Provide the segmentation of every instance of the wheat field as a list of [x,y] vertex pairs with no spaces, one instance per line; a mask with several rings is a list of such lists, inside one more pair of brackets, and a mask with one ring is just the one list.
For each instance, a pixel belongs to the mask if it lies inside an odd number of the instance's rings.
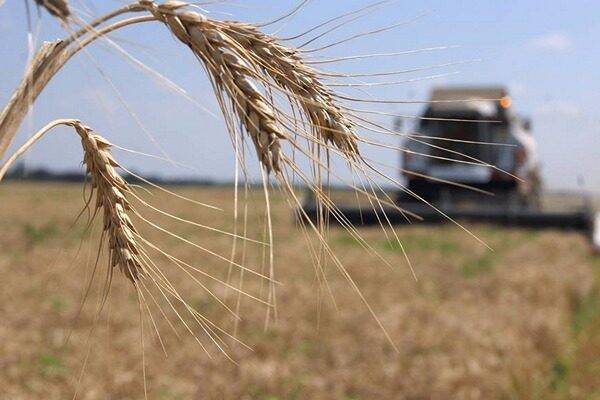
[[[435,228],[416,225],[399,229],[420,280],[415,283],[399,248],[385,241],[378,228],[360,228],[360,232],[389,262],[393,270],[370,257],[344,229],[331,228],[331,245],[350,271],[396,345],[396,353],[345,279],[333,271],[326,276],[336,305],[317,282],[302,232],[296,225],[282,195],[272,197],[277,293],[277,319],[265,330],[266,306],[243,298],[236,335],[248,348],[230,341],[228,351],[233,361],[211,348],[208,356],[193,338],[179,327],[176,335],[159,315],[155,315],[166,353],[147,325],[142,358],[138,301],[128,279],[114,279],[108,302],[99,318],[96,311],[102,286],[94,285],[79,315],[81,301],[97,251],[97,238],[81,240],[86,230],[86,218],[74,221],[82,207],[81,185],[5,183],[1,188],[0,280],[4,289],[0,293],[0,385],[3,399],[65,399],[77,392],[80,399],[136,399],[144,397],[142,362],[146,364],[147,397],[153,399],[443,399],[598,399],[598,350],[600,346],[599,260],[590,255],[585,238],[577,234],[497,228],[484,225],[468,225],[496,251],[491,252],[453,225]],[[232,229],[233,202],[231,188],[174,188],[176,192],[200,201],[215,200],[224,208],[224,215],[155,191],[152,199],[169,205],[169,211],[183,218],[199,219],[220,229]],[[183,274],[176,274],[173,281],[193,306],[226,330],[234,330],[234,319]],[[227,265],[158,232],[149,231],[146,236],[160,241],[171,254],[200,263],[206,271],[226,280]],[[211,243],[210,250],[229,254],[232,238],[192,227],[182,227],[175,221],[157,215],[155,220],[195,241]],[[262,207],[250,207],[248,213],[247,237],[260,238],[264,231]],[[263,255],[259,245],[247,244],[246,266],[259,270]],[[257,295],[268,291],[261,281],[248,279],[244,288]],[[214,284],[213,288],[233,307],[237,296]],[[260,204],[263,195],[260,190],[249,193],[249,204]]]
[[[362,97],[363,88],[411,81],[362,82],[363,78],[389,77],[463,63],[459,62],[398,71],[355,73],[334,72],[319,65],[351,60],[438,50],[445,46],[399,52],[320,58],[312,53],[401,26],[407,22],[372,29],[310,49],[308,45],[387,2],[377,2],[329,19],[290,39],[271,32],[269,26],[300,12],[306,0],[276,20],[255,24],[216,18],[194,4],[176,0],[161,2],[139,0],[89,20],[66,0],[35,0],[64,30],[64,37],[30,48],[28,66],[0,114],[0,176],[39,139],[60,124],[73,129],[81,141],[86,185],[3,182],[0,188],[0,283],[0,397],[11,399],[47,398],[116,399],[386,399],[593,398],[599,394],[597,353],[600,333],[598,260],[590,254],[584,238],[576,234],[495,228],[483,225],[432,227],[427,226],[354,228],[337,212],[326,184],[344,168],[350,171],[356,195],[371,202],[371,207],[398,207],[380,185],[380,181],[411,194],[396,179],[396,167],[388,174],[362,151],[366,146],[401,153],[409,149],[372,140],[370,135],[392,140],[399,136],[419,140],[419,134],[386,129],[368,115],[393,116],[382,110],[356,108],[356,104],[401,105],[427,101]],[[136,176],[110,154],[114,145],[80,120],[61,115],[36,132],[11,155],[6,153],[39,95],[69,61],[97,41],[137,63],[111,39],[113,33],[136,24],[154,25],[194,57],[198,71],[209,83],[232,145],[236,186],[161,188],[146,181],[127,183],[121,176]],[[297,184],[309,188],[321,211],[316,223],[298,224],[293,211],[301,200]],[[247,158],[256,160],[262,186],[248,187]],[[136,65],[185,97],[187,92],[139,61]],[[507,173],[471,156],[468,162]],[[345,225],[330,227],[324,213]]]

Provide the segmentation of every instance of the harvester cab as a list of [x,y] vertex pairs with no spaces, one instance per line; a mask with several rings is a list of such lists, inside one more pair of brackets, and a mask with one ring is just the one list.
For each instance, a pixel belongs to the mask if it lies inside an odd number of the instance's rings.
[[419,198],[431,201],[469,197],[475,197],[483,191],[495,193],[494,199],[517,204],[531,208],[537,208],[540,188],[536,146],[529,121],[514,114],[511,108],[512,102],[505,87],[447,87],[434,89],[427,107],[422,115],[414,134],[408,135],[402,147],[402,174],[406,181],[407,190],[400,195],[399,201],[404,202]]
[[[516,226],[538,229],[548,228],[580,231],[588,235],[595,250],[600,252],[600,214],[588,200],[582,206],[558,207],[547,204],[541,206],[539,166],[535,140],[528,120],[513,113],[510,98],[505,87],[446,87],[433,90],[430,100],[415,129],[405,130],[401,119],[395,120],[394,129],[406,137],[401,152],[402,164],[400,171],[405,180],[405,186],[397,189],[397,205],[379,208],[362,206],[346,201],[336,201],[334,222],[364,225],[381,224],[383,211],[386,223],[401,225],[419,220],[424,223],[435,224],[451,221],[464,220],[507,226]],[[296,215],[318,222],[322,220],[323,208],[311,195],[304,198],[303,210]]]

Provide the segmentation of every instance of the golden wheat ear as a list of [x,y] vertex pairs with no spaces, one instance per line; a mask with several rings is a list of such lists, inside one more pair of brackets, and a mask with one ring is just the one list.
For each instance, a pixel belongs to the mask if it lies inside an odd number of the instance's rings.
[[91,179],[92,190],[96,195],[96,212],[103,210],[103,229],[109,240],[110,267],[118,267],[127,278],[134,283],[146,274],[145,267],[141,260],[140,249],[136,239],[137,230],[131,220],[128,213],[131,209],[131,205],[126,196],[130,191],[129,186],[118,173],[115,168],[119,166],[109,152],[111,145],[106,139],[96,134],[88,127],[77,122],[72,125],[81,139],[84,155],[84,163],[87,172]]
[[128,214],[131,209],[131,205],[126,196],[130,191],[129,186],[116,170],[119,165],[110,153],[111,144],[103,137],[94,133],[91,129],[75,119],[65,119],[51,122],[39,131],[13,155],[8,160],[0,169],[0,181],[12,163],[35,142],[51,129],[59,125],[71,126],[80,137],[84,155],[83,162],[86,167],[86,171],[91,180],[92,194],[96,194],[96,201],[94,209],[94,215],[101,213],[103,217],[103,233],[108,239],[108,245],[111,268],[118,267],[127,278],[134,283],[146,274],[145,268],[140,255],[140,247],[136,239],[137,231]]
[[[176,38],[188,46],[203,63],[208,73],[225,116],[231,120],[238,119],[255,144],[259,158],[269,171],[281,172],[281,139],[291,140],[291,136],[298,133],[319,146],[330,142],[348,158],[358,157],[358,151],[353,123],[346,117],[329,90],[318,78],[318,74],[303,61],[298,50],[283,45],[274,37],[261,32],[256,26],[237,22],[212,20],[199,13],[183,10],[189,4],[178,1],[168,1],[159,5],[151,1],[142,1],[149,11],[169,28]],[[274,103],[274,93],[286,97],[292,105],[302,112],[309,124],[309,129],[299,128],[298,119],[290,117]],[[238,118],[233,118],[229,113],[233,114]]]
[[[133,219],[212,256],[248,274],[273,283],[271,279],[259,273],[166,229],[146,218],[132,205],[131,201],[178,222],[263,246],[265,243],[178,217],[153,206],[137,194],[134,186],[130,186],[119,174],[118,169],[129,172],[118,164],[110,152],[112,144],[76,119],[60,119],[51,122],[34,134],[0,167],[0,182],[13,163],[51,129],[61,125],[73,128],[81,140],[85,168],[91,190],[86,201],[86,208],[91,207],[88,228],[96,218],[101,218],[102,232],[98,250],[106,248],[108,252],[108,266],[101,299],[99,306],[103,306],[108,298],[113,278],[115,267],[132,283],[141,302],[143,310],[150,319],[162,346],[162,341],[151,310],[152,306],[164,316],[171,328],[177,332],[167,313],[171,310],[179,322],[196,340],[204,350],[209,353],[196,333],[197,328],[228,358],[223,338],[228,338],[246,347],[243,343],[213,323],[186,301],[168,277],[170,270],[182,272],[228,312],[238,319],[238,315],[199,278],[206,279],[259,303],[271,307],[267,301],[242,290],[165,251],[159,246],[145,238],[137,229]],[[174,193],[140,177],[150,188],[162,190],[166,193],[199,206],[219,209]],[[151,252],[164,257],[173,268],[165,269],[158,265]],[[84,297],[84,303],[95,274],[93,273]]]

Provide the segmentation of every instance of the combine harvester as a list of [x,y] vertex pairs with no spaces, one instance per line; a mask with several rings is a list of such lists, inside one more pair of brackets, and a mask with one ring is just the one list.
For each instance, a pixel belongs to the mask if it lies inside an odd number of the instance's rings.
[[[555,206],[544,206],[541,195],[541,182],[535,141],[530,131],[530,122],[513,114],[511,108],[511,99],[503,87],[451,87],[435,89],[417,129],[421,139],[407,138],[403,144],[401,169],[406,189],[397,193],[396,201],[399,207],[409,213],[404,213],[392,207],[383,207],[391,224],[405,224],[418,220],[410,217],[411,213],[420,216],[425,223],[442,223],[452,219],[540,229],[549,228],[581,231],[589,236],[596,251],[600,251],[600,213],[594,212],[591,200],[580,196],[578,208],[559,209]],[[355,225],[379,224],[383,217],[380,209],[377,213],[373,208],[336,204],[341,213]],[[309,218],[316,220],[318,213],[314,199],[307,197],[303,205],[304,211]]]

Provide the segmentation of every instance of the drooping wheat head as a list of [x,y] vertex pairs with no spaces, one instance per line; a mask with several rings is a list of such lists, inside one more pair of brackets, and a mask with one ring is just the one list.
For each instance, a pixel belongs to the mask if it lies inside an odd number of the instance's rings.
[[136,238],[139,234],[129,215],[137,213],[132,207],[127,196],[133,194],[128,184],[117,171],[119,165],[110,153],[111,143],[77,119],[59,119],[51,122],[37,132],[10,157],[6,161],[0,168],[0,182],[10,166],[37,141],[50,130],[60,125],[72,127],[80,138],[83,152],[83,160],[91,189],[89,199],[95,198],[95,202],[92,208],[92,221],[98,214],[102,216],[102,237],[108,240],[108,246],[110,270],[108,275],[112,276],[112,268],[118,267],[123,274],[134,284],[148,273],[141,257],[142,247]]
[[218,27],[236,43],[238,48],[247,49],[246,55],[287,92],[291,101],[298,104],[305,114],[309,117],[311,129],[316,136],[322,138],[326,143],[331,142],[349,158],[355,158],[358,154],[358,148],[356,140],[355,125],[336,103],[332,91],[320,80],[316,71],[305,63],[298,50],[292,47],[282,45],[275,37],[262,32],[254,25],[228,21],[218,21]]
[[101,136],[97,135],[88,127],[76,121],[72,126],[80,137],[84,154],[83,162],[90,177],[92,190],[96,194],[95,212],[102,212],[104,234],[108,239],[109,258],[111,268],[118,267],[123,274],[134,283],[146,274],[145,268],[141,260],[140,251],[135,236],[138,233],[128,214],[131,209],[130,203],[126,197],[130,190],[128,185],[115,169],[120,167],[110,153],[111,144]]
[[[163,22],[178,39],[191,48],[194,53],[203,63],[214,86],[219,102],[227,117],[228,110],[233,110],[254,142],[259,158],[269,171],[280,171],[281,148],[279,140],[293,141],[289,131],[294,131],[273,99],[272,91],[278,91],[305,114],[310,125],[308,141],[324,145],[330,142],[347,158],[352,159],[359,156],[353,124],[337,105],[329,89],[319,80],[315,71],[304,63],[296,50],[279,43],[275,37],[262,33],[255,26],[238,22],[212,20],[197,12],[179,11],[189,4],[181,1],[168,1],[160,5],[148,0],[141,1],[157,19]],[[270,94],[268,99],[263,93]]]
[[224,36],[203,15],[193,12],[187,12],[175,13],[174,11],[184,5],[179,2],[168,2],[164,4],[157,5],[152,2],[147,2],[150,10],[159,20],[165,23],[178,39],[190,47],[196,56],[202,60],[211,79],[220,105],[226,114],[228,109],[233,110],[245,128],[254,143],[259,159],[268,170],[280,171],[280,156],[281,148],[278,140],[286,138],[278,124],[271,106],[257,87],[253,79],[257,75],[251,66],[236,52],[231,50],[233,46],[228,37]]

